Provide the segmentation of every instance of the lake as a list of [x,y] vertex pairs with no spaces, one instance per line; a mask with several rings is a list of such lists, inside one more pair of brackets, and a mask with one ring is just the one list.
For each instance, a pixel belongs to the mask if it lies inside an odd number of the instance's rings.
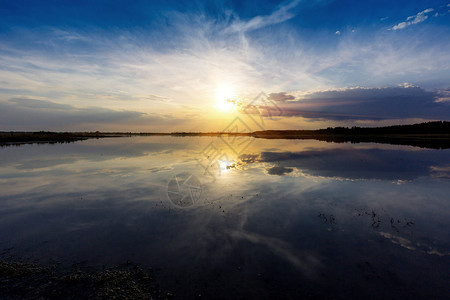
[[155,279],[177,299],[215,299],[384,298],[450,298],[450,151],[370,143],[330,143],[312,140],[269,140],[246,137],[186,137],[154,136],[94,139],[64,144],[29,144],[0,148],[0,248],[17,257],[46,264],[56,261],[68,266],[75,264],[98,268],[132,262],[155,270]]

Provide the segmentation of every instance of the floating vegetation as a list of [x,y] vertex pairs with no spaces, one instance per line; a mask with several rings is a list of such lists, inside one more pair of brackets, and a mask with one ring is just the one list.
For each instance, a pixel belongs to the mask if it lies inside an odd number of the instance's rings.
[[322,219],[324,224],[325,223],[335,224],[336,222],[335,216],[332,214],[327,215],[324,213],[319,213],[318,217]]

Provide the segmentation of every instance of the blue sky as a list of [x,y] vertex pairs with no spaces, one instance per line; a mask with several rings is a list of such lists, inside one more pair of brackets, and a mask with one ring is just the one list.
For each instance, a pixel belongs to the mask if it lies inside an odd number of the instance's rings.
[[[263,91],[285,114],[266,122],[269,129],[316,128],[338,125],[351,126],[368,126],[418,122],[428,120],[448,120],[450,115],[450,2],[441,1],[168,1],[0,1],[0,130],[116,130],[177,131],[222,130],[243,106]],[[227,98],[235,100],[229,108]]]

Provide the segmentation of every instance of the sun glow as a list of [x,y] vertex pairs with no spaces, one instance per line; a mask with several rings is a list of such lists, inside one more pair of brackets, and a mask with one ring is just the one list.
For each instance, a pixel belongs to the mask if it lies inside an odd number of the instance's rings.
[[235,106],[235,102],[233,92],[230,88],[226,87],[222,87],[216,90],[216,107],[221,110],[224,111],[231,111]]
[[231,161],[224,159],[226,160],[219,160],[217,161],[219,165],[219,170],[220,174],[222,174],[226,173],[230,171],[237,166],[236,165],[234,162],[235,161]]

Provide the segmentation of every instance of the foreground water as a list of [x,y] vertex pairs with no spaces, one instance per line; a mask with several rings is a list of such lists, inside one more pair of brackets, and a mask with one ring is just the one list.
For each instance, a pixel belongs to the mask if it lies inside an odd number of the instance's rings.
[[75,263],[96,267],[116,265],[128,261],[155,268],[162,286],[173,293],[175,298],[262,299],[297,299],[302,297],[323,298],[382,298],[405,297],[448,298],[450,277],[450,150],[431,150],[412,147],[375,144],[341,144],[300,140],[268,140],[248,138],[186,137],[130,137],[90,140],[68,144],[37,144],[0,148],[0,247],[20,257],[45,263],[56,261],[69,265]]

